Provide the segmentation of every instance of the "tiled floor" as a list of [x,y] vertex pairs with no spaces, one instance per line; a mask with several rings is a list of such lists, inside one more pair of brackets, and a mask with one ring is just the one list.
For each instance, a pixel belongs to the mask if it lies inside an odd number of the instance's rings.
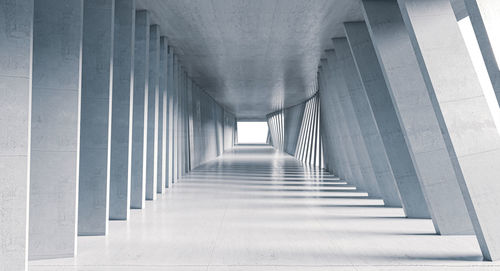
[[340,180],[321,171],[305,168],[291,156],[279,153],[268,147],[247,147],[238,148],[222,157],[199,168],[177,183],[164,195],[154,202],[147,202],[145,210],[132,210],[131,217],[127,222],[111,221],[107,237],[78,237],[78,254],[77,258],[36,261],[30,262],[30,270],[44,271],[77,270],[304,270],[476,270],[500,270],[500,263],[482,262],[479,247],[474,236],[437,236],[429,219],[404,219],[402,209],[384,207],[382,200],[373,198]]

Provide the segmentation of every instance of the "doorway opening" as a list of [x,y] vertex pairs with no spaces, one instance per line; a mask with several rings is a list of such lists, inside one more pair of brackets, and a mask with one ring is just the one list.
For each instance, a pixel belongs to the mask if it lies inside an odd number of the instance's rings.
[[237,121],[237,144],[267,144],[268,132],[268,126],[267,122],[247,121]]

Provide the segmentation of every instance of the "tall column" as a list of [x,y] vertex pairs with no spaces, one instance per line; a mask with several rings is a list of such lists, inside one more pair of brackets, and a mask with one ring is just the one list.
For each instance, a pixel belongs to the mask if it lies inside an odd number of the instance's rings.
[[82,61],[82,84],[80,130],[80,151],[78,203],[78,235],[106,235],[108,226],[109,202],[109,169],[110,133],[111,125],[110,121],[112,88],[112,84],[114,9],[114,0],[84,0],[84,7]]
[[318,80],[320,83],[320,100],[321,108],[320,121],[322,137],[325,151],[325,156],[327,161],[327,168],[341,178],[345,180],[348,178],[349,170],[345,168],[347,164],[345,161],[345,146],[340,140],[339,132],[340,130],[339,125],[333,104],[335,103],[333,99],[332,87],[329,76],[331,76],[330,66],[327,59],[321,59],[321,65],[319,73]]
[[0,230],[0,270],[27,270],[27,263],[29,177],[31,108],[31,81],[33,26],[33,0],[0,0],[0,125],[1,129],[0,134],[0,211],[1,215]]
[[322,92],[324,97],[325,98],[329,97],[328,101],[332,101],[332,106],[333,112],[332,117],[335,122],[338,141],[343,146],[340,150],[343,172],[343,178],[351,183],[355,185],[361,185],[359,164],[355,155],[352,143],[352,139],[349,135],[349,129],[346,123],[345,113],[341,107],[339,93],[340,93],[339,88],[346,88],[345,83],[341,75],[340,66],[338,63],[336,54],[334,50],[327,50],[326,52],[327,60],[322,63],[323,68],[325,72],[325,78],[328,82],[326,91]]
[[497,208],[493,207],[499,203],[500,185],[498,178],[500,174],[500,135],[470,58],[451,6],[449,0],[408,0],[398,1],[418,62],[423,77],[447,147],[448,153],[454,166],[455,172],[485,260],[495,260],[500,259],[500,219]]
[[[355,73],[355,69],[351,54],[349,50],[349,46],[345,38],[337,38],[333,40],[338,62],[341,66],[344,79],[347,87],[339,90],[343,91],[347,91],[343,94],[346,98],[342,105],[350,116],[349,124],[353,137],[353,142],[363,171],[363,175],[367,186],[367,190],[374,196],[383,197],[384,195],[381,191],[382,183],[378,183],[377,176],[387,176],[386,170],[374,170],[373,161],[378,161],[373,159],[374,155],[382,155],[383,153],[376,152],[370,156],[371,150],[378,141],[368,139],[376,138],[376,129],[373,129],[372,118],[369,106],[362,95],[360,82]],[[383,156],[378,158],[379,160],[383,159]]]
[[81,90],[81,65],[83,6],[83,0],[46,0],[44,1],[35,1],[34,10],[33,49],[32,115],[30,192],[29,245],[29,258],[34,259],[63,257],[73,257],[76,252],[76,239],[78,175],[80,98]]
[[[418,179],[412,164],[394,161],[389,149],[385,148],[385,153],[389,160],[393,175],[397,184],[403,207],[407,216],[414,218],[429,218],[429,214]],[[346,83],[348,87],[350,95],[357,112],[360,113],[359,119],[365,119],[362,123],[362,129],[369,129],[370,126],[372,131],[368,131],[367,135],[375,133],[380,133],[379,127],[371,127],[376,124],[374,121],[373,112],[358,74],[354,60],[347,39],[335,39],[334,41],[336,50],[339,55],[343,55],[344,73],[349,79],[346,78]],[[382,130],[382,134],[383,138],[390,139],[390,134],[387,130]],[[379,159],[381,158],[373,155],[372,159]],[[374,142],[369,142],[369,145],[373,147]]]
[[159,77],[159,95],[158,106],[159,110],[158,119],[158,152],[159,150],[157,168],[157,193],[164,193],[167,182],[167,163],[168,159],[167,152],[168,150],[167,145],[167,134],[168,130],[167,123],[167,106],[168,64],[168,41],[167,37],[163,36],[160,39],[160,54]]
[[168,57],[167,80],[167,86],[168,114],[168,154],[167,169],[168,173],[167,180],[165,186],[167,188],[169,188],[173,182],[173,168],[174,136],[174,101],[173,97],[174,93],[174,83],[173,85],[174,77],[174,50],[170,45],[168,48]]
[[149,70],[149,52],[150,30],[150,16],[148,11],[144,10],[136,11],[135,26],[134,63],[134,82],[133,105],[132,157],[131,166],[131,191],[130,208],[137,209],[142,209],[145,201],[146,175],[146,161],[147,139],[148,107],[148,92]]
[[175,53],[173,56],[173,113],[173,146],[172,169],[172,183],[175,183],[177,181],[178,173],[177,169],[178,157],[178,101],[179,71],[178,58]]
[[500,1],[492,0],[465,0],[465,2],[469,15],[486,67],[499,104],[500,104],[500,69],[499,65],[500,53],[500,32],[498,28],[500,24]]
[[158,159],[158,125],[159,103],[159,84],[160,52],[160,30],[159,25],[151,25],[150,28],[149,55],[149,65],[148,104],[147,139],[146,166],[146,200],[152,200],[156,199],[157,189]]
[[340,56],[336,53],[330,52],[328,62],[337,65],[331,69],[335,80],[331,80],[336,84],[334,91],[336,95],[338,112],[337,113],[344,129],[342,137],[348,149],[348,159],[353,175],[351,180],[348,180],[368,192],[374,196],[380,197],[381,195],[366,149],[366,147],[363,141],[359,125],[347,87],[343,67],[344,57]]
[[133,96],[134,56],[135,22],[135,0],[121,0],[115,2],[114,42],[113,63],[112,118],[111,122],[112,126],[111,136],[110,171],[109,206],[109,219],[118,220],[124,220],[128,219],[130,207],[131,182],[132,142],[133,112]]
[[373,110],[369,102],[363,85],[356,71],[356,66],[352,55],[350,51],[350,47],[346,39],[334,39],[338,56],[344,56],[343,64],[344,72],[346,79],[346,83],[356,114],[364,143],[375,172],[376,180],[378,184],[382,195],[387,205],[401,207],[402,203],[396,184],[395,177],[382,140],[381,132],[377,126],[374,116]]
[[[368,28],[364,25],[351,25],[351,32],[361,45],[356,48],[365,56],[359,60],[359,69],[365,69],[364,73],[370,73],[371,78],[377,78],[379,87],[371,89],[372,93],[388,99],[392,98],[396,112],[392,118],[398,117],[412,159],[435,227],[438,234],[471,234],[473,230],[451,161],[447,152],[445,143],[422,76],[406,29],[396,0],[364,0],[363,5]],[[395,144],[389,141],[385,148],[394,148]],[[400,155],[395,155],[393,159],[400,161]],[[382,85],[384,78],[387,87]],[[378,102],[377,105],[384,105]]]

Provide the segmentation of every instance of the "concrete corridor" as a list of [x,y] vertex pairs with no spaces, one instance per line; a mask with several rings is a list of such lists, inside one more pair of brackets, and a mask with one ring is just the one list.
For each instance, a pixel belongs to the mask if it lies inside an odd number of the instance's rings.
[[108,236],[78,236],[78,255],[74,258],[30,261],[30,270],[39,271],[83,270],[307,270],[445,270],[472,270],[476,267],[481,267],[485,270],[500,270],[500,263],[484,262],[475,236],[436,236],[431,219],[404,219],[403,209],[386,207],[381,199],[374,198],[324,171],[305,167],[297,160],[268,146],[237,146],[231,151],[210,162],[204,164],[183,177],[155,201],[147,201],[144,210],[132,210],[129,221],[110,221]]

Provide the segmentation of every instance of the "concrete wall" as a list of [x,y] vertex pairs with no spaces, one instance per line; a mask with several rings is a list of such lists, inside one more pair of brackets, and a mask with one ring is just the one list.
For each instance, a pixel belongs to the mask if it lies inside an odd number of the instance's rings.
[[0,136],[0,270],[25,270],[27,266],[28,215],[30,142],[31,118],[31,83],[33,24],[33,0],[0,0],[0,125],[2,129]]

